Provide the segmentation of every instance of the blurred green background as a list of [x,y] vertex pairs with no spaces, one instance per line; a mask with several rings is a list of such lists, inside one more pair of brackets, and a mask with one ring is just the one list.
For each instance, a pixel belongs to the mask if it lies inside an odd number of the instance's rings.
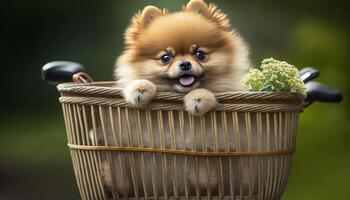
[[[43,65],[47,62],[55,60],[69,60],[82,63],[96,80],[111,80],[113,67],[116,56],[121,52],[123,45],[123,33],[132,15],[140,9],[149,4],[168,8],[172,11],[178,10],[187,0],[143,0],[111,1],[44,0],[26,1],[13,0],[2,3],[0,15],[1,27],[1,58],[2,82],[0,122],[0,200],[15,199],[39,200],[44,199],[80,199],[75,182],[69,152],[66,146],[66,137],[61,109],[57,100],[58,94],[55,88],[41,80],[40,72]],[[299,67],[313,66],[321,70],[321,76],[318,80],[338,88],[344,92],[345,100],[339,104],[326,104],[316,103],[302,113],[293,168],[283,199],[332,199],[343,200],[350,199],[350,129],[349,102],[347,98],[350,92],[349,74],[350,36],[350,11],[349,1],[321,0],[283,0],[234,0],[215,0],[214,2],[228,14],[232,23],[244,37],[250,46],[253,63],[256,67],[263,58],[270,57],[287,61]]]

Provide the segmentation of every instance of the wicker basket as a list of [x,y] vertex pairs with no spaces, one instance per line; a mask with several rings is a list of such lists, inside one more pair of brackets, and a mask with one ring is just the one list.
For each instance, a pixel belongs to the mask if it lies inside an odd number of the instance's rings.
[[184,111],[183,102],[183,95],[175,93],[158,92],[155,98],[147,108],[137,109],[128,106],[121,96],[121,90],[113,86],[113,81],[84,84],[67,83],[57,86],[61,94],[60,100],[63,109],[68,138],[68,144],[71,154],[76,178],[82,199],[238,199],[280,199],[285,188],[291,167],[297,129],[299,114],[303,107],[304,96],[290,93],[246,92],[224,93],[216,94],[219,104],[215,110],[197,118]]

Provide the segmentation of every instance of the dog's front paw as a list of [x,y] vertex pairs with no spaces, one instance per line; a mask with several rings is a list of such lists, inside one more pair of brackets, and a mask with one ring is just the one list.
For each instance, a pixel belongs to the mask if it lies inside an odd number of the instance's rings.
[[216,99],[214,94],[205,89],[195,89],[186,95],[184,98],[185,107],[187,111],[194,115],[201,115],[213,109],[216,105]]
[[129,103],[135,107],[141,107],[146,105],[152,100],[156,93],[156,85],[151,82],[147,80],[135,80],[130,83],[127,87],[125,87],[123,92],[125,100]]

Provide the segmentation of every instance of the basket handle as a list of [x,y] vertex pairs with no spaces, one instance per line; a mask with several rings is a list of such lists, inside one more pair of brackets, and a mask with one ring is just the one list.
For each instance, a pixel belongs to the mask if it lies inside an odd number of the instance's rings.
[[[67,82],[86,83],[93,82],[93,79],[85,72],[85,68],[81,64],[73,62],[67,61],[54,61],[46,64],[42,67],[42,75],[43,79],[51,83],[55,84]],[[319,71],[316,69],[308,67],[301,70],[299,74],[300,79],[305,83],[306,89],[307,97],[303,106],[307,107],[316,101],[323,102],[334,103],[342,101],[342,93],[338,90],[324,84],[316,82],[312,82],[311,80],[319,76]]]
[[42,78],[50,83],[55,84],[57,84],[67,82],[71,82],[84,83],[93,82],[92,78],[87,74],[85,73],[85,69],[81,64],[73,62],[67,61],[54,61],[46,64],[42,67]]

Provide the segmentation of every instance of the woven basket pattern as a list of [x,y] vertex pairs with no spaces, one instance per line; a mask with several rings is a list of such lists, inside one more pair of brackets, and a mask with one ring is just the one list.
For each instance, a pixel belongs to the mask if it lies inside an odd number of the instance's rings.
[[304,95],[288,93],[250,92],[233,92],[216,94],[219,104],[214,110],[202,116],[192,116],[184,110],[182,93],[158,92],[151,104],[145,108],[132,108],[123,99],[121,91],[113,82],[96,82],[98,83],[80,84],[68,83],[57,86],[62,96],[58,99],[62,105],[70,150],[77,182],[82,199],[280,199],[285,188],[291,167],[299,116],[303,108]]

